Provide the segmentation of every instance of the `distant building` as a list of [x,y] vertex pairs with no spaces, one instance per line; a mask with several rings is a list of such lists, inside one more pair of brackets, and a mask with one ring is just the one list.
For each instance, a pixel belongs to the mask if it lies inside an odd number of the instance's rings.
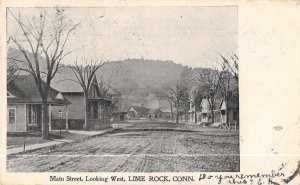
[[202,123],[207,124],[212,122],[212,116],[211,112],[212,112],[211,108],[210,104],[211,106],[211,101],[212,100],[204,98],[206,99],[202,99],[200,106],[201,111],[200,109],[199,123]]
[[150,109],[145,107],[137,106],[132,106],[128,109],[127,114],[127,118],[131,120],[147,119],[148,117],[148,116]]
[[[238,124],[239,122],[239,97],[237,96],[229,96],[227,99],[228,102],[223,98],[220,103],[217,109],[215,111],[214,109],[215,119],[215,123],[219,123],[223,124],[230,123],[234,123]],[[227,113],[225,112],[228,111]]]
[[[162,111],[162,116],[164,120],[171,121],[172,119],[172,113],[170,108],[164,108],[166,109],[161,108],[160,110]],[[173,113],[174,115],[174,112]]]
[[164,119],[163,114],[163,112],[159,109],[150,109],[148,115],[148,119],[151,120],[162,120]]
[[144,106],[152,110],[149,112],[148,119],[157,120],[172,120],[172,114],[170,102],[168,100],[165,96],[159,94],[149,93],[145,99],[145,103]]
[[[19,75],[7,85],[7,105],[8,113],[7,118],[8,122],[7,129],[8,132],[24,132],[34,130],[41,130],[42,126],[42,101],[34,79],[32,75]],[[57,109],[61,109],[70,106],[71,102],[60,92],[52,88],[50,88],[48,99],[49,121],[50,125],[54,121],[52,116],[50,115],[55,114],[52,108],[57,107]],[[68,117],[64,117],[63,120],[68,119]]]
[[192,95],[191,94],[189,100],[186,105],[181,106],[181,110],[179,112],[179,120],[180,122],[193,123],[195,124],[198,120],[197,117],[196,104],[194,99]]
[[195,103],[193,98],[191,97],[189,102],[190,108],[189,106],[188,117],[188,122],[192,123],[196,123],[196,108]]

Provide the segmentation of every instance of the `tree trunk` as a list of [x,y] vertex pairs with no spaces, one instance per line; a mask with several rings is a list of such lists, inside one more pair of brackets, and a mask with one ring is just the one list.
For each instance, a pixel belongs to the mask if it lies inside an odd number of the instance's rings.
[[211,112],[212,123],[214,123],[214,113],[212,109]]
[[214,111],[213,113],[214,105],[214,101],[212,97],[211,100],[211,120],[213,124],[214,122]]
[[89,130],[89,121],[88,123],[89,115],[89,109],[88,98],[89,97],[85,96],[85,118],[84,122],[85,120],[84,124],[84,128],[85,130]]
[[225,104],[226,108],[225,108],[226,122],[227,126],[229,123],[229,116],[228,105],[228,101],[229,97],[228,99],[228,93],[225,97]]
[[230,78],[228,77],[226,90],[225,91],[225,103],[226,109],[225,107],[226,120],[226,124],[229,125],[229,115],[228,106],[229,92]]
[[179,115],[177,111],[176,118],[176,123],[179,123]]
[[176,123],[179,123],[179,108],[181,107],[177,106],[176,120]]
[[48,114],[48,108],[47,101],[48,100],[44,99],[42,101],[42,125],[41,123],[42,129],[42,138],[45,139],[50,139],[49,134],[49,129]]
[[174,121],[174,115],[172,102],[170,102],[171,113],[172,121]]

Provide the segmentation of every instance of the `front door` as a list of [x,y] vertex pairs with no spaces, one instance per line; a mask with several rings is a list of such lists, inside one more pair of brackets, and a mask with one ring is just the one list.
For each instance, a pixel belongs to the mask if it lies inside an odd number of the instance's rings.
[[26,109],[27,115],[26,113],[27,119],[27,125],[31,131],[32,130],[41,129],[41,105],[31,104],[33,105],[27,105]]
[[94,102],[93,109],[93,118],[96,119],[98,118],[98,103],[96,102]]
[[98,117],[98,103],[93,101],[91,102],[89,102],[89,106],[90,116],[88,116],[92,119],[97,119]]

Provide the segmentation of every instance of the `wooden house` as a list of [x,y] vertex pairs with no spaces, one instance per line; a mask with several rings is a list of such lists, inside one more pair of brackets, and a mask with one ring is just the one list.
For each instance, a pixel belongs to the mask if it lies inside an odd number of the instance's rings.
[[200,112],[199,123],[203,124],[202,123],[207,125],[207,124],[211,123],[212,119],[211,110],[211,101],[212,100],[204,98],[206,99],[202,99],[200,106]]
[[215,125],[219,124],[226,128],[230,128],[232,126],[237,127],[239,123],[239,97],[237,96],[229,96],[227,99],[227,101],[223,98],[220,103],[217,109],[215,111],[214,109],[215,119]]
[[[36,85],[33,76],[29,75],[19,75],[14,79],[7,84],[7,122],[8,120],[7,129],[8,132],[25,132],[33,130],[41,130],[42,114],[41,110],[42,100],[39,93]],[[50,88],[48,100],[49,119],[50,127],[53,120],[51,116],[53,113],[52,107],[65,108],[72,103],[60,92],[52,88]],[[63,118],[67,120],[67,117]]]
[[[166,121],[172,120],[172,115],[171,106],[169,101],[165,96],[161,94],[157,94],[151,93],[149,92],[145,99],[145,103],[144,106],[152,110],[149,112],[148,119],[154,119],[158,119]],[[158,117],[156,118],[155,118],[155,114]]]
[[128,119],[132,120],[147,119],[148,117],[148,116],[150,109],[145,107],[139,106],[132,106],[128,109],[127,114]]
[[195,103],[193,98],[190,98],[189,105],[190,105],[189,108],[188,113],[187,111],[188,117],[188,122],[192,123],[196,123],[196,110]]
[[164,119],[163,114],[163,112],[159,109],[150,109],[148,115],[148,119],[151,120],[162,120]]
[[[177,112],[176,110],[176,115],[178,112],[179,116],[179,122],[188,122],[189,120],[189,114],[187,112],[179,111]],[[177,119],[175,118],[174,118],[175,120]]]
[[[167,108],[160,108],[160,109],[162,113],[162,118],[166,121],[171,121],[172,119],[172,112],[170,108],[166,107]],[[174,116],[174,113],[173,114]]]
[[66,73],[62,74],[60,73],[55,76],[52,83],[54,88],[58,89],[72,104],[67,108],[69,109],[55,107],[52,112],[52,117],[55,121],[52,128],[57,128],[58,123],[62,121],[59,119],[57,112],[62,111],[64,119],[66,115],[65,112],[68,112],[68,124],[69,129],[91,129],[89,130],[97,129],[101,129],[105,128],[110,127],[110,122],[111,112],[110,107],[111,103],[111,99],[102,95],[100,91],[99,85],[97,81],[97,77],[95,76],[89,90],[88,101],[88,115],[86,116],[88,120],[88,128],[85,128],[85,102],[84,93],[82,88],[79,84],[75,82],[76,78],[74,74],[70,73]]

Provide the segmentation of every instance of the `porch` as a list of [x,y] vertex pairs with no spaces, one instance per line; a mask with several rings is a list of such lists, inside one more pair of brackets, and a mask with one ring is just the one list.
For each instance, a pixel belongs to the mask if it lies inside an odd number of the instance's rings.
[[107,99],[99,98],[92,98],[94,99],[89,99],[88,106],[88,113],[87,117],[88,121],[88,126],[84,126],[87,127],[88,130],[99,130],[111,127],[110,119],[112,116],[110,108],[111,100]]
[[[214,110],[215,121],[212,126],[222,128],[222,129],[237,130],[239,127],[238,115],[237,111],[239,110],[228,110],[228,117],[227,119],[226,110],[222,109],[217,109],[219,110]],[[228,122],[227,120],[228,118]]]
[[[53,130],[54,129],[64,129],[68,130],[69,129],[68,120],[68,105],[56,103],[49,103],[47,108],[48,110],[49,131]],[[26,131],[41,131],[42,129],[42,108],[41,104],[26,104],[26,120],[25,118]],[[63,107],[65,111],[54,112],[52,111],[53,107]],[[52,119],[52,114],[58,114],[59,120]]]

